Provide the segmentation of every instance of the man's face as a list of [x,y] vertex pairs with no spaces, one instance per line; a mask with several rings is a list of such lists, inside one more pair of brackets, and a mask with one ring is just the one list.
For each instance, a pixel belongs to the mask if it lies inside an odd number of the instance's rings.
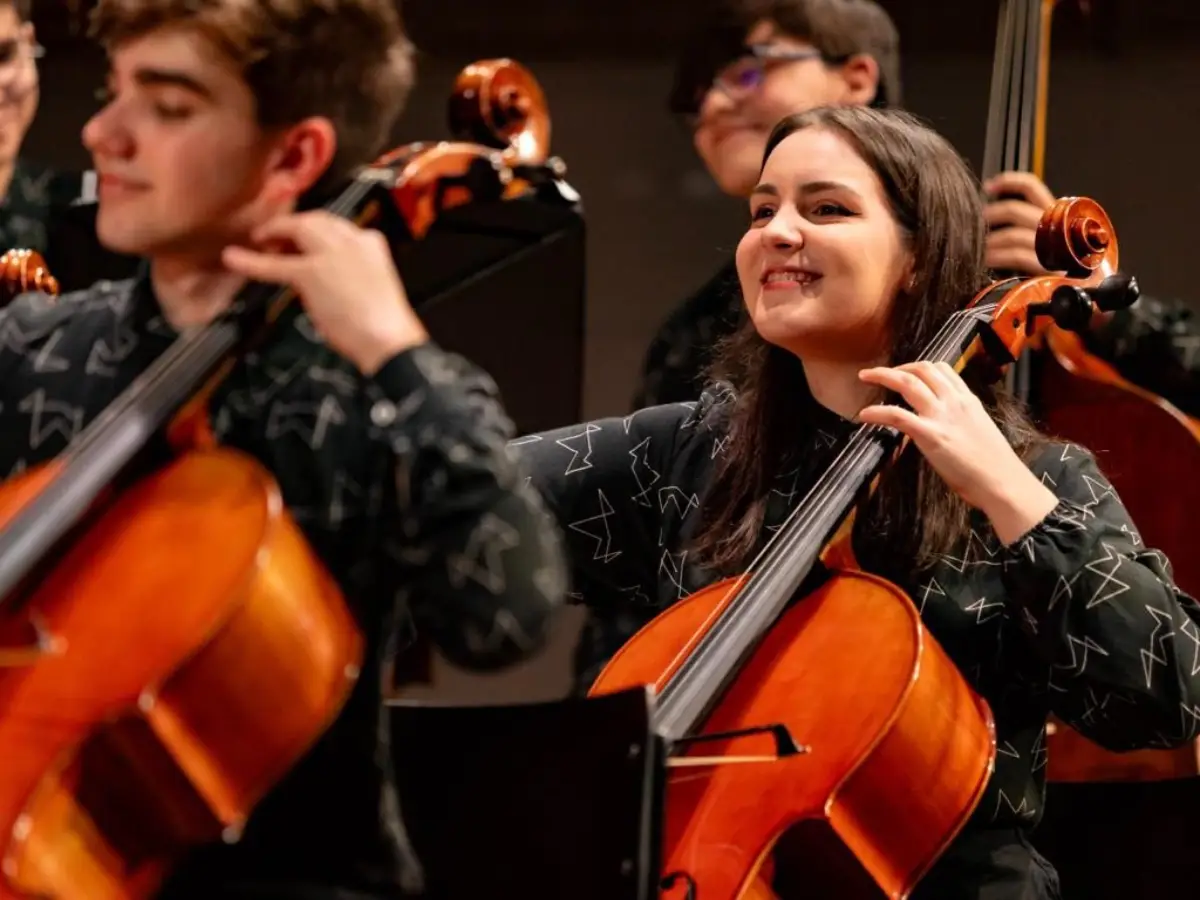
[[13,5],[0,5],[0,165],[11,165],[15,160],[38,107],[39,97],[39,82],[35,59],[36,43],[32,24],[21,22]]
[[295,129],[271,133],[258,126],[254,98],[239,72],[198,33],[183,27],[167,27],[122,43],[111,54],[107,105],[85,124],[82,141],[92,154],[98,177],[97,233],[104,245],[119,252],[149,257],[172,255],[204,260],[216,259],[224,246],[241,239],[259,223],[283,210],[308,184],[298,185],[287,177],[295,174]]
[[838,66],[824,62],[811,44],[783,33],[774,23],[765,20],[756,24],[746,36],[746,44],[768,47],[782,56],[776,60],[756,60],[751,57],[736,60],[720,73],[702,101],[695,124],[693,137],[695,149],[719,187],[730,196],[746,196],[757,181],[768,136],[782,118],[822,105],[868,103],[874,95],[878,67],[860,56]]

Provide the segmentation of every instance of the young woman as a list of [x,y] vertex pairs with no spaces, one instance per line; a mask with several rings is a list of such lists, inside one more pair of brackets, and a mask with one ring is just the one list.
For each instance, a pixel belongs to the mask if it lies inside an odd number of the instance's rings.
[[[735,260],[750,322],[717,353],[716,376],[698,402],[663,406],[520,439],[526,465],[562,523],[572,552],[576,595],[603,617],[641,625],[659,610],[719,578],[742,570],[860,421],[896,426],[914,445],[888,474],[855,531],[855,552],[864,566],[905,588],[931,632],[994,711],[999,749],[995,774],[973,820],[918,888],[916,897],[944,900],[1023,900],[1058,897],[1057,875],[1028,842],[1043,807],[1045,723],[1051,712],[1111,749],[1184,744],[1195,736],[1199,711],[1200,605],[1175,589],[1166,559],[1143,546],[1125,509],[1086,450],[1041,437],[1003,394],[966,383],[948,367],[910,363],[948,316],[985,285],[985,228],[977,186],[963,161],[945,141],[904,113],[838,106],[786,118],[772,133],[749,205],[749,225]],[[898,394],[911,409],[881,402]]]

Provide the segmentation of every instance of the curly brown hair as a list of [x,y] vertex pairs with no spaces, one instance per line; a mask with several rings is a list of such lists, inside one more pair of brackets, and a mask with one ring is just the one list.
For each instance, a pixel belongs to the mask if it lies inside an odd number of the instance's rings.
[[[889,206],[909,245],[915,274],[913,286],[896,296],[890,315],[892,365],[916,359],[952,313],[960,309],[988,283],[983,253],[986,233],[979,187],[965,162],[946,140],[907,112],[860,107],[828,107],[790,116],[777,124],[766,145],[763,165],[783,139],[804,128],[821,128],[842,136],[878,175]],[[720,572],[742,570],[759,544],[772,480],[787,464],[794,468],[805,435],[804,406],[815,407],[800,360],[787,351],[764,341],[750,321],[716,349],[709,380],[732,388],[726,412],[730,438],[705,501],[705,513],[693,543],[700,559]],[[934,471],[918,452],[910,450],[886,472],[869,504],[856,521],[855,548],[860,559],[876,572],[912,572],[914,559],[919,570],[951,550],[969,534],[969,507]],[[1018,453],[1026,459],[1045,443],[1016,401],[1000,386],[971,384]]]

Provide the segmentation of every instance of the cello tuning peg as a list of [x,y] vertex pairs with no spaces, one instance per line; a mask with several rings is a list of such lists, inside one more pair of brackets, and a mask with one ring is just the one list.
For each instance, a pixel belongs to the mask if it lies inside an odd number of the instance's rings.
[[1133,305],[1140,296],[1140,287],[1134,276],[1119,272],[1108,276],[1098,285],[1085,289],[1097,308],[1105,312],[1109,312],[1127,308]]
[[1135,277],[1124,273],[1117,273],[1106,277],[1097,286],[1087,287],[1072,285],[1062,285],[1054,290],[1048,303],[1032,305],[1030,311],[1033,316],[1049,315],[1061,329],[1082,333],[1091,327],[1093,317],[1096,312],[1111,312],[1129,307],[1137,300],[1140,294],[1140,288]]

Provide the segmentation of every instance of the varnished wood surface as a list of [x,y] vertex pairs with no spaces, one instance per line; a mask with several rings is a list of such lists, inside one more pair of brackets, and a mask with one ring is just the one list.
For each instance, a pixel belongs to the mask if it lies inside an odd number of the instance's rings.
[[[789,850],[803,854],[816,896],[904,898],[961,827],[979,800],[994,763],[995,743],[991,714],[923,626],[910,600],[887,582],[859,573],[844,573],[792,607],[765,638],[704,727],[706,733],[780,723],[810,752],[773,759],[773,743],[766,734],[709,742],[689,747],[686,757],[769,757],[766,761],[675,767],[668,782],[663,873],[686,871],[698,887],[697,896],[717,900],[765,896],[760,872],[778,838],[795,825],[803,829],[808,840],[789,840]],[[723,581],[664,611],[625,645],[601,674],[592,693],[655,683],[725,595],[729,585]],[[685,897],[682,883],[669,897]]]

